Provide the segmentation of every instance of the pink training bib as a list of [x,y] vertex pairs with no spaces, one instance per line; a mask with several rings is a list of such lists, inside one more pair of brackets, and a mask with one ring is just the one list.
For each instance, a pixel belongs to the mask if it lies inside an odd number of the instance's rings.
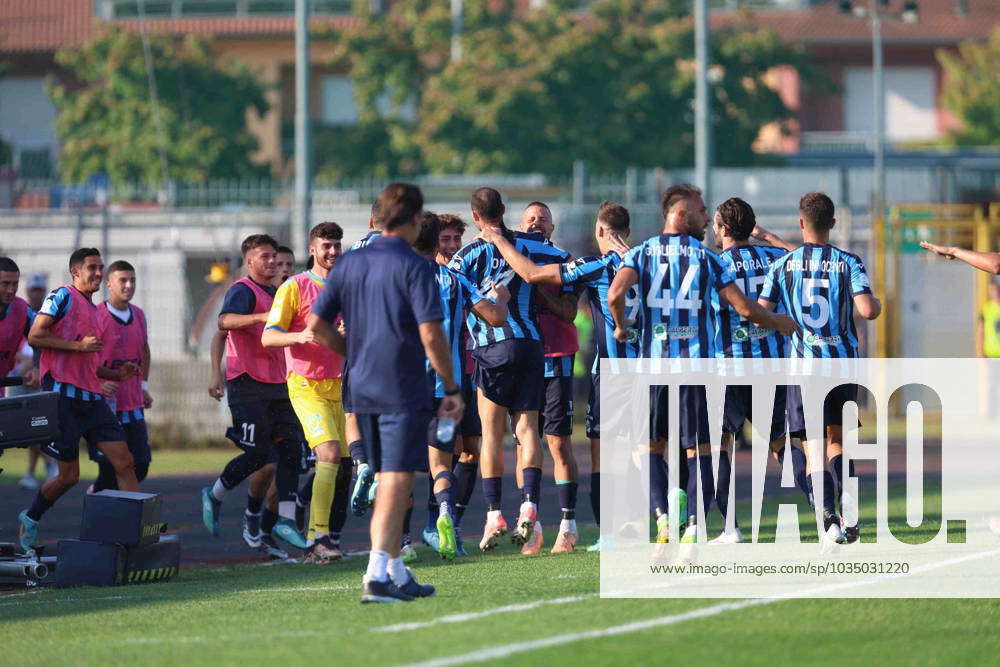
[[[574,354],[579,350],[578,332],[574,324],[563,320],[554,315],[544,312],[539,314],[539,322],[543,337],[544,357],[559,357]],[[544,285],[538,288],[543,289],[556,296],[560,296],[562,292],[560,288],[554,286]]]
[[[227,379],[231,380],[244,373],[261,383],[284,383],[286,378],[286,366],[282,350],[278,348],[265,348],[260,341],[265,326],[262,321],[249,327],[229,331],[226,345]],[[246,277],[235,282],[247,285],[255,296],[254,314],[269,313],[274,298],[265,291],[250,278]]]
[[[314,380],[321,380],[341,377],[343,358],[323,345],[316,343],[307,343],[285,347],[285,357],[288,368],[303,377]],[[308,271],[291,276],[291,280],[296,282],[299,292],[299,300],[298,309],[290,325],[289,332],[297,332],[305,330],[306,320],[313,304],[325,286],[325,281],[321,281]]]
[[[70,384],[84,390],[99,394],[101,383],[96,373],[102,353],[89,353],[43,348],[40,360],[40,370],[42,377],[49,375],[57,382]],[[70,306],[64,316],[49,329],[56,336],[65,340],[81,341],[87,335],[100,336],[97,308],[91,301],[71,284],[58,289],[67,290],[71,298]]]
[[22,299],[15,296],[8,308],[6,315],[0,322],[0,376],[6,376],[16,365],[19,351],[23,345],[24,337],[24,332],[27,322],[28,304]]
[[[129,361],[141,366],[144,349],[147,341],[146,319],[143,312],[139,307],[129,305],[133,316],[128,324],[123,325],[107,307],[107,301],[97,307],[99,325],[101,329],[101,337],[104,343],[101,364],[108,368],[116,369]],[[141,375],[136,375],[120,383],[115,398],[115,410],[120,411],[138,410],[144,408]]]

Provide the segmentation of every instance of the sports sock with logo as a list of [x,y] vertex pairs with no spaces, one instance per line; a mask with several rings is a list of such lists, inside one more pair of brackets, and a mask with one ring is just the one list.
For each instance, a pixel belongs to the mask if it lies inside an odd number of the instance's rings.
[[487,511],[498,511],[501,509],[502,487],[502,478],[497,477],[489,478],[483,477],[483,488],[484,496],[487,506]]
[[[434,498],[439,508],[439,515],[443,515],[446,511],[451,513],[454,504],[453,500],[456,480],[454,475],[450,470],[439,474],[437,478],[448,482],[447,486],[433,493]],[[431,490],[438,486],[436,480],[432,480]]]
[[560,530],[567,530],[574,533],[576,532],[576,509],[578,490],[578,483],[574,481],[557,481],[557,490],[559,495],[560,505],[562,513]]
[[323,461],[316,461],[316,472],[313,482],[312,497],[310,507],[310,519],[309,530],[318,538],[330,532],[330,520],[331,508],[336,486],[339,464]]
[[540,490],[542,474],[542,469],[538,467],[526,467],[523,472],[524,486],[524,494],[523,501],[534,503],[537,506],[540,500]]
[[431,531],[436,529],[436,521],[439,514],[439,507],[434,490],[434,483],[433,478],[429,472],[428,475],[429,485],[427,503],[427,516],[425,526],[425,530]]
[[650,485],[649,492],[650,510],[656,518],[667,512],[667,497],[666,493],[667,485],[667,468],[662,454],[656,453],[649,453],[648,457],[650,469]]
[[590,501],[595,523],[600,526],[600,472],[592,472],[590,475]]
[[455,526],[459,524],[466,508],[471,499],[474,490],[478,465],[477,463],[459,461],[455,466],[453,471],[456,479],[456,490],[454,495],[455,503],[454,507],[455,511]]

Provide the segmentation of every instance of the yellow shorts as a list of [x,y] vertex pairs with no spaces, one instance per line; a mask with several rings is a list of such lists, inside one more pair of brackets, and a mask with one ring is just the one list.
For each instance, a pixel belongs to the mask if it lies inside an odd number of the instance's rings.
[[324,442],[338,441],[342,458],[347,455],[347,446],[345,434],[345,419],[341,397],[341,379],[313,380],[307,379],[291,371],[287,381],[289,397],[294,410],[302,426],[309,447],[314,449]]

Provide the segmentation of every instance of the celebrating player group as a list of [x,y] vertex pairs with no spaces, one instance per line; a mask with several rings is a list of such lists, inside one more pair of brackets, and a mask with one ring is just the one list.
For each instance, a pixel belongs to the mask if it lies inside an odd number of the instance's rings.
[[[414,185],[394,182],[383,191],[371,209],[370,233],[343,252],[343,229],[333,221],[320,223],[310,231],[308,270],[292,275],[292,253],[267,235],[251,235],[241,244],[246,273],[226,293],[213,346],[213,398],[226,398],[234,420],[226,435],[241,451],[201,495],[205,528],[219,535],[221,505],[244,479],[249,481],[242,535],[249,547],[283,558],[293,546],[307,562],[323,564],[342,558],[340,535],[349,513],[363,517],[371,507],[369,562],[363,581],[362,602],[409,601],[434,594],[434,587],[417,581],[407,564],[416,559],[410,536],[415,473],[430,475],[423,540],[446,559],[467,555],[460,526],[480,473],[487,512],[479,549],[489,552],[507,533],[523,554],[538,554],[545,544],[539,516],[544,448],[550,452],[562,516],[550,551],[562,554],[576,549],[578,466],[571,443],[574,419],[572,371],[579,344],[573,320],[582,294],[590,306],[597,343],[585,420],[591,455],[590,500],[595,522],[600,520],[600,358],[855,358],[861,353],[855,318],[875,319],[881,311],[861,259],[828,243],[835,220],[833,202],[823,193],[807,193],[799,202],[800,241],[784,240],[757,225],[752,206],[735,197],[721,203],[711,218],[697,187],[672,185],[662,197],[663,232],[631,248],[629,211],[607,201],[597,211],[593,235],[600,254],[577,258],[552,243],[553,215],[546,203],[532,202],[522,213],[518,230],[507,229],[501,194],[484,187],[472,193],[470,215],[479,235],[462,246],[466,221],[425,211],[422,192]],[[150,404],[143,378],[148,377],[149,357],[143,312],[130,305],[135,273],[124,261],[107,267],[110,300],[96,308],[91,300],[104,274],[99,254],[84,248],[69,261],[74,284],[54,290],[36,316],[7,297],[3,304],[11,326],[28,331],[28,342],[41,349],[42,386],[59,391],[64,440],[49,447],[61,470],[20,517],[22,546],[33,546],[42,514],[78,479],[77,440],[83,435],[102,466],[97,488],[136,489],[150,463],[141,411]],[[704,509],[717,506],[727,526],[714,542],[742,541],[730,499],[732,442],[751,416],[749,388],[731,386],[725,395],[723,451],[714,480],[705,389],[680,388],[680,461],[667,461],[668,416],[666,387],[650,387],[649,508],[659,543],[668,542],[673,521],[683,544],[698,541],[695,495],[700,488]],[[841,406],[856,394],[848,384],[824,408],[824,433],[806,433],[800,394],[780,387],[768,436],[776,460],[790,455],[797,485],[812,503],[815,480],[828,539],[839,543],[856,541],[861,528],[841,497],[843,481]],[[511,525],[501,514],[507,429],[515,438],[520,507]],[[668,465],[677,465],[679,486],[668,489]],[[17,265],[1,258],[0,285]],[[711,223],[717,250],[703,244]],[[108,408],[108,395],[117,396],[117,415]],[[122,341],[109,355],[108,334]]]

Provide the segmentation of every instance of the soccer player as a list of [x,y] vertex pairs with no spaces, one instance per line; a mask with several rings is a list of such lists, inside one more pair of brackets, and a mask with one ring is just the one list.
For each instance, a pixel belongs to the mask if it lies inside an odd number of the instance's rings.
[[270,538],[273,534],[296,548],[305,548],[306,542],[296,529],[294,496],[300,467],[302,432],[288,398],[285,361],[281,351],[262,347],[261,337],[277,289],[270,284],[276,274],[277,243],[270,236],[260,234],[247,237],[240,247],[249,275],[233,283],[227,293],[219,317],[219,328],[228,332],[226,344],[226,393],[234,422],[225,435],[244,452],[231,460],[214,484],[202,490],[202,510],[205,527],[216,537],[219,533],[219,514],[223,497],[241,482],[268,463],[274,449],[278,456],[276,476],[279,498],[278,517],[269,511],[262,512],[263,498],[249,495],[244,530],[250,537],[261,536],[261,546],[277,547]]
[[[464,350],[460,346],[466,311],[470,311],[491,326],[502,326],[507,318],[507,302],[509,294],[504,286],[496,285],[489,298],[485,298],[462,276],[436,262],[441,222],[436,214],[425,211],[421,217],[421,229],[413,248],[433,263],[444,317],[442,324],[451,355],[454,384],[460,387],[462,382]],[[425,530],[425,539],[444,559],[451,559],[458,555],[457,537],[455,533],[453,511],[458,482],[452,471],[457,438],[442,442],[437,437],[439,423],[437,418],[432,418],[428,433],[428,460],[432,486],[431,494],[437,505],[435,524],[436,534],[432,536]],[[434,391],[435,410],[439,407],[445,396],[445,385],[428,361],[427,369]],[[452,424],[453,433],[460,436],[460,424]]]
[[42,516],[62,495],[76,484],[79,478],[79,441],[81,437],[102,452],[114,469],[119,489],[126,491],[138,491],[133,462],[122,427],[104,397],[117,391],[117,383],[101,380],[97,375],[103,343],[96,333],[100,330],[97,309],[91,298],[101,288],[104,266],[99,251],[93,248],[79,248],[70,255],[69,266],[72,284],[57,288],[47,297],[33,323],[28,336],[29,343],[41,352],[40,369],[43,390],[59,392],[59,410],[60,438],[44,447],[45,452],[59,462],[59,474],[42,486],[30,508],[20,513],[19,542],[26,552],[31,550],[37,539],[39,522]]
[[[733,307],[740,316],[763,328],[777,330],[786,335],[795,328],[788,316],[771,313],[746,297],[725,264],[702,244],[709,219],[700,190],[687,183],[667,188],[662,199],[663,233],[628,251],[608,293],[608,301],[615,323],[615,339],[624,343],[633,336],[626,314],[626,293],[633,285],[638,288],[642,325],[639,343],[643,358],[709,358],[714,356],[715,321],[711,303],[716,296]],[[711,454],[705,393],[702,387],[679,387],[679,443],[689,459],[687,489],[692,500],[695,496],[699,476],[692,475],[690,459]],[[653,386],[651,390],[651,499],[664,504],[653,508],[657,513],[657,542],[666,542],[667,516],[665,512],[667,472],[661,465],[668,435],[667,387]],[[702,466],[701,475],[704,508],[709,508],[715,489],[711,467]],[[688,544],[697,540],[696,503],[688,513],[687,526],[681,539]]]
[[[622,261],[621,255],[629,249],[622,241],[630,234],[630,218],[627,209],[617,204],[605,202],[600,207],[595,225],[595,239],[601,254],[561,264],[537,265],[519,252],[501,235],[491,230],[484,232],[483,236],[494,243],[504,258],[518,275],[530,284],[573,285],[586,287],[594,321],[604,326],[595,338],[597,350],[591,377],[591,388],[587,413],[587,435],[591,442],[591,504],[595,519],[599,524],[600,446],[599,363],[600,358],[634,358],[640,355],[635,341],[618,342],[614,337],[614,322],[607,304],[607,291]],[[577,540],[575,517],[567,518],[566,509],[556,541],[552,548],[552,553],[571,552]],[[634,324],[637,314],[638,302],[634,288],[627,297],[629,305],[628,319]],[[572,499],[564,498],[562,504],[567,505]],[[562,484],[559,492],[564,493]]]
[[315,341],[315,331],[306,328],[306,319],[314,302],[325,286],[329,272],[342,253],[343,229],[335,222],[322,222],[310,231],[309,254],[314,258],[313,269],[291,276],[277,291],[261,338],[265,347],[284,348],[288,371],[287,382],[289,399],[305,433],[307,443],[316,455],[316,470],[311,489],[310,520],[306,557],[310,562],[327,563],[342,557],[339,543],[331,534],[330,521],[331,509],[342,460],[347,455],[343,410],[341,402],[341,357]]
[[[21,350],[30,330],[36,311],[23,299],[16,296],[20,277],[19,267],[13,259],[5,256],[0,258],[0,377],[6,377],[18,363]],[[24,383],[34,383],[36,371],[33,367],[23,377]],[[4,397],[4,389],[0,387],[0,397]]]
[[[773,262],[759,294],[760,304],[773,311],[780,303],[802,329],[796,330],[789,343],[789,356],[794,359],[831,358],[859,358],[859,343],[853,317],[855,310],[863,319],[872,320],[880,315],[882,305],[872,294],[866,269],[860,258],[829,244],[830,231],[836,223],[834,204],[826,194],[811,191],[800,198],[799,209],[803,245]],[[833,470],[833,476],[826,469],[824,459],[816,460],[803,436],[803,446],[807,459],[807,473],[812,476],[814,489],[817,477],[823,477],[824,529],[828,538],[837,543],[856,541],[859,535],[857,520],[853,516],[846,526],[836,513],[833,477],[842,491],[846,474],[843,468],[843,437],[842,404],[857,399],[857,385],[843,384],[828,395],[824,404],[824,418],[825,454]],[[800,390],[792,386],[788,391],[787,402],[790,432],[805,434]]]
[[[448,266],[469,280],[483,295],[498,284],[506,285],[511,295],[508,318],[502,327],[492,327],[472,315],[466,320],[475,344],[473,355],[476,362],[474,380],[478,390],[478,406],[483,429],[481,464],[484,494],[487,504],[487,518],[480,547],[484,552],[496,547],[499,538],[507,533],[507,525],[501,514],[501,486],[504,467],[502,445],[508,411],[512,414],[513,429],[520,444],[518,454],[523,465],[524,493],[512,541],[521,546],[530,540],[536,523],[540,488],[542,455],[538,429],[538,411],[542,403],[544,374],[544,361],[534,288],[517,276],[491,243],[477,239],[457,252]],[[499,191],[485,187],[474,191],[471,201],[472,216],[479,229],[494,228],[507,237],[517,249],[539,263],[564,262],[569,255],[545,243],[541,235],[510,232],[503,224],[504,206]]]
[[287,281],[295,271],[295,261],[294,252],[288,247],[283,245],[279,245],[277,250],[276,261],[276,277],[274,284],[279,287]]
[[[309,325],[325,345],[345,356],[351,377],[351,405],[361,429],[369,463],[380,476],[370,530],[372,547],[363,584],[362,602],[396,602],[434,595],[434,587],[419,584],[400,556],[403,515],[413,490],[414,471],[425,468],[427,457],[427,434],[432,415],[432,395],[426,373],[424,353],[444,383],[445,395],[437,413],[438,418],[460,420],[463,406],[442,324],[443,315],[432,265],[411,249],[419,234],[423,195],[413,184],[392,183],[379,195],[378,214],[383,234],[364,247],[345,254],[336,264],[309,318]],[[347,338],[332,323],[342,314]]]
[[[787,252],[785,248],[768,245],[750,245],[750,238],[775,238],[768,231],[758,228],[753,208],[742,199],[734,197],[717,206],[713,220],[714,239],[721,252],[720,257],[748,298],[756,300],[772,263]],[[732,306],[715,299],[713,303],[718,321],[715,343],[718,358],[765,359],[786,357],[786,340],[774,331],[758,328],[739,315]],[[725,523],[728,514],[731,477],[732,473],[730,455],[735,437],[751,419],[752,391],[748,385],[727,386],[724,406],[723,439],[715,501]],[[769,439],[771,452],[780,463],[784,461],[786,424],[785,413],[785,387],[778,387],[775,396]],[[799,447],[791,446],[796,481],[808,498],[809,492],[805,470],[805,455]],[[727,527],[712,543],[739,543],[744,538],[735,519],[731,529]],[[700,461],[702,470],[711,469],[711,457],[707,456]]]
[[[117,374],[126,365],[133,367],[132,374],[121,379],[113,401],[114,409],[125,433],[127,446],[133,458],[136,480],[141,483],[146,477],[152,460],[144,411],[152,406],[153,401],[148,391],[148,382],[150,363],[146,316],[140,308],[131,304],[136,288],[135,268],[129,263],[119,259],[106,268],[109,298],[97,308],[100,337],[105,344],[101,354],[101,365]],[[92,492],[118,488],[114,469],[99,450],[91,449],[91,458],[98,463],[99,473]]]

